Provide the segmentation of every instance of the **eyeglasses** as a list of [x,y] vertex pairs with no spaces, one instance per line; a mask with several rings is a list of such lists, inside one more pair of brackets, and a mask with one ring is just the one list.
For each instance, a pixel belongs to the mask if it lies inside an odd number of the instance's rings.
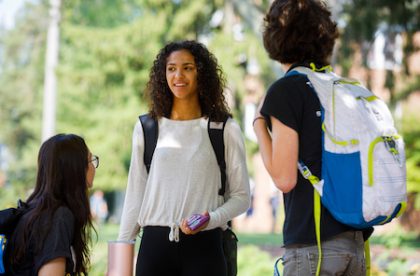
[[99,164],[99,157],[95,155],[92,155],[92,157],[91,161],[95,168],[98,168]]

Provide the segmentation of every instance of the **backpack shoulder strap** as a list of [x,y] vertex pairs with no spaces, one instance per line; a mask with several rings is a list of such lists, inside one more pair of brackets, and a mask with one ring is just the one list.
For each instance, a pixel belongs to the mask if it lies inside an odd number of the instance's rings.
[[220,196],[224,196],[226,189],[226,167],[225,156],[224,133],[224,129],[229,116],[226,116],[223,120],[219,122],[209,119],[208,122],[208,132],[211,143],[217,159],[221,174],[221,187],[218,193]]
[[[223,136],[224,132],[224,128],[229,117],[227,115],[221,122],[217,122],[209,119],[208,124],[208,132],[211,143],[216,156],[217,161],[220,169],[221,175],[221,187],[218,192],[222,197],[225,193],[226,187],[226,172],[225,151],[224,138]],[[158,135],[158,124],[156,120],[152,118],[149,114],[144,114],[139,117],[143,130],[145,144],[144,149],[144,163],[148,172],[149,172],[155,148],[157,143]]]
[[142,126],[144,138],[144,157],[143,155],[145,165],[148,173],[149,173],[152,160],[155,149],[157,144],[158,134],[158,122],[148,114],[144,114],[144,115],[139,116],[140,121]]
[[26,212],[30,210],[30,208],[28,204],[24,202],[19,199],[16,208],[13,207],[8,209],[0,210],[0,234],[6,235],[7,236],[11,234],[14,230],[19,220]]

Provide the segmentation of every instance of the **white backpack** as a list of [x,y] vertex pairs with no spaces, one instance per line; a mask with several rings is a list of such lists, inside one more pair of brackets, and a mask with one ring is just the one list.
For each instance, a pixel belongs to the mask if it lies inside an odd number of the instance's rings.
[[[297,73],[306,75],[319,99],[321,104],[322,136],[322,166],[321,179],[311,174],[310,170],[304,163],[299,162],[298,166],[303,176],[313,184],[315,189],[314,212],[319,253],[321,257],[320,237],[320,197],[323,205],[328,209],[335,219],[347,225],[360,229],[389,222],[403,213],[406,207],[406,172],[404,142],[394,126],[393,118],[386,104],[371,92],[356,81],[343,78],[332,72],[330,66],[318,69],[311,63],[312,69],[301,67],[294,68],[288,75]],[[318,267],[319,272],[321,258],[319,258]]]
[[404,211],[406,204],[406,174],[404,144],[403,140],[395,128],[392,116],[386,104],[367,89],[355,81],[343,78],[332,72],[320,73],[305,67],[296,67],[294,71],[307,75],[320,101],[322,108],[323,149],[322,154],[322,182],[315,186],[320,194],[323,204],[333,215],[336,219],[343,223],[359,229],[388,222]]

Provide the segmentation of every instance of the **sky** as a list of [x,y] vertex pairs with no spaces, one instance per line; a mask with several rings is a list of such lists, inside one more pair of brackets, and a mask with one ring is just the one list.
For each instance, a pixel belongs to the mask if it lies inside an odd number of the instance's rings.
[[7,29],[11,29],[14,25],[14,19],[15,15],[18,10],[27,0],[0,0],[0,25]]

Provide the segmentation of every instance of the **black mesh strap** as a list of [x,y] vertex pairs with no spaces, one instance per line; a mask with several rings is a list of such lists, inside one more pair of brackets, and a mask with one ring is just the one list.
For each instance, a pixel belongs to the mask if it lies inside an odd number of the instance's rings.
[[158,124],[156,120],[149,116],[149,114],[145,114],[140,116],[139,117],[143,130],[144,138],[144,157],[143,155],[145,165],[148,173],[149,173],[152,160],[154,152],[156,147],[158,136]]
[[211,143],[215,153],[220,170],[221,176],[221,187],[218,193],[220,196],[224,196],[226,188],[226,169],[225,154],[224,135],[223,137],[224,130],[228,117],[226,117],[222,122],[216,122],[209,119],[208,124],[208,132]]
[[[211,143],[216,156],[221,175],[221,187],[218,193],[219,195],[224,196],[226,188],[226,170],[225,153],[224,138],[223,134],[224,132],[224,128],[229,117],[226,117],[222,122],[216,122],[209,119],[208,124],[208,132]],[[145,114],[140,116],[139,117],[143,130],[145,144],[144,149],[144,163],[148,172],[149,172],[154,152],[157,144],[158,134],[158,124],[156,120],[149,116],[149,114]]]

